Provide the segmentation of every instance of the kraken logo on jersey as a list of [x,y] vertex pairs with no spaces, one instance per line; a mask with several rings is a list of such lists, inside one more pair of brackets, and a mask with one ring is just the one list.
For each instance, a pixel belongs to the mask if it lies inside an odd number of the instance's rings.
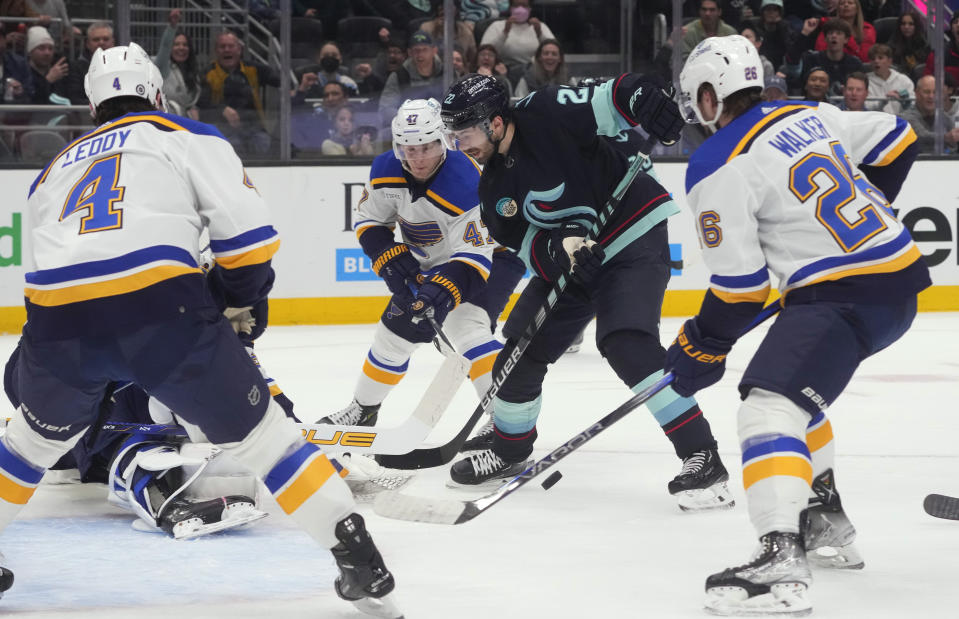
[[504,197],[497,202],[496,207],[496,212],[503,217],[511,217],[515,216],[518,210],[518,206],[515,200],[508,197]]
[[402,218],[398,218],[398,221],[404,241],[408,244],[417,247],[428,247],[439,243],[444,239],[442,229],[437,221],[417,222],[411,222],[407,221]]

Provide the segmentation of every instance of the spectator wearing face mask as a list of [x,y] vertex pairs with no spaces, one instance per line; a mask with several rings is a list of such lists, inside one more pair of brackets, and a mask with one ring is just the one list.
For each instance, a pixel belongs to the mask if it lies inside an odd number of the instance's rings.
[[515,84],[529,63],[533,60],[534,55],[543,39],[555,39],[554,35],[547,25],[531,15],[530,0],[510,0],[510,17],[492,22],[484,33],[481,44],[491,44],[496,47],[500,57],[509,69],[510,79]]

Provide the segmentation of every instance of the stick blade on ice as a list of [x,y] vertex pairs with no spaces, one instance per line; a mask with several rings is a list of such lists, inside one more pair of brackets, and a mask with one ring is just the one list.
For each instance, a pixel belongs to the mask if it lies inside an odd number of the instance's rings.
[[437,524],[457,524],[466,509],[463,501],[425,497],[404,494],[400,492],[385,492],[378,495],[373,504],[375,513],[385,517],[400,520]]

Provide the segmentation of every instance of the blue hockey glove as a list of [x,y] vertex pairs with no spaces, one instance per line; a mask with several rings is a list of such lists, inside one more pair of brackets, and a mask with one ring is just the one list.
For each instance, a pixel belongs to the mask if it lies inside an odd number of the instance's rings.
[[420,264],[411,253],[408,246],[403,243],[395,243],[377,256],[373,262],[373,271],[385,281],[390,291],[394,294],[405,294],[408,290],[406,281],[416,282],[416,276],[420,271]]
[[263,299],[251,308],[250,313],[253,320],[250,336],[250,340],[255,340],[261,336],[267,328],[268,322],[269,305],[267,299]]
[[666,357],[665,370],[674,374],[672,387],[680,396],[689,397],[698,391],[718,382],[724,374],[727,354],[731,349],[734,342],[703,336],[700,332],[695,318],[691,318],[684,323],[676,339],[667,350]]
[[431,309],[434,320],[441,326],[449,312],[457,305],[453,292],[439,281],[433,279],[446,280],[440,276],[435,276],[420,286],[410,307],[413,321],[418,324],[418,328],[433,334],[432,324],[426,319]]
[[674,143],[680,139],[685,122],[678,105],[673,99],[675,93],[674,88],[656,77],[643,76],[639,82],[636,89],[630,99],[630,111],[636,121],[651,135],[664,144],[669,145]]

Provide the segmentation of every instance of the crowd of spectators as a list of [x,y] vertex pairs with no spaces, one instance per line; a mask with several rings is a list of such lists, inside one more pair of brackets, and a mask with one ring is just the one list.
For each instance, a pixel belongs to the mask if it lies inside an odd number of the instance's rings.
[[[685,26],[652,59],[653,67],[672,80],[673,39],[684,59],[702,38],[742,33],[758,48],[764,67],[767,99],[794,98],[832,102],[849,110],[883,110],[911,121],[928,152],[934,139],[930,110],[935,109],[932,53],[923,17],[902,0],[684,0]],[[444,18],[441,0],[293,0],[293,26],[315,24],[308,39],[294,42],[290,135],[294,157],[368,156],[389,148],[389,122],[405,98],[443,97]],[[240,31],[203,29],[213,42],[210,58],[196,52],[210,43],[193,44],[179,9],[166,13],[167,23],[158,33],[154,59],[164,78],[163,92],[173,113],[215,124],[243,157],[272,158],[278,151],[278,69],[255,61],[243,37],[254,36]],[[550,25],[533,0],[456,0],[451,43],[455,78],[474,71],[496,77],[513,97],[523,97],[546,85],[576,83],[565,59],[572,46],[553,34],[571,32],[577,27],[558,18]],[[69,20],[63,0],[0,0],[0,16],[31,17],[27,23],[0,22],[0,102],[8,104],[87,105],[82,82],[94,50],[114,46],[113,27],[107,22],[92,23],[82,31]],[[959,130],[953,128],[959,107],[952,99],[959,76],[959,17],[952,18],[945,47],[947,130],[944,135],[947,152],[956,153]],[[278,3],[272,0],[249,0],[249,15],[278,33]],[[373,29],[363,35],[338,31],[353,17],[372,19]],[[682,149],[688,154],[709,135],[702,128],[690,127]],[[669,8],[670,0],[652,0],[642,6]],[[15,114],[0,116],[0,124],[16,124]]]
[[[764,97],[768,100],[787,98],[831,102],[848,111],[879,110],[898,115],[910,122],[920,138],[921,152],[934,153],[935,59],[924,19],[909,3],[898,0],[697,0],[683,4],[688,16],[682,29],[659,50],[653,64],[665,79],[672,79],[673,40],[680,40],[683,59],[705,37],[741,34],[758,46],[766,79]],[[959,119],[959,105],[956,100],[959,77],[959,13],[954,14],[944,35],[945,78],[942,87],[945,114],[944,145],[946,154],[959,154],[959,130],[954,128]],[[684,153],[692,152],[702,140],[701,132],[689,127],[682,146]]]

